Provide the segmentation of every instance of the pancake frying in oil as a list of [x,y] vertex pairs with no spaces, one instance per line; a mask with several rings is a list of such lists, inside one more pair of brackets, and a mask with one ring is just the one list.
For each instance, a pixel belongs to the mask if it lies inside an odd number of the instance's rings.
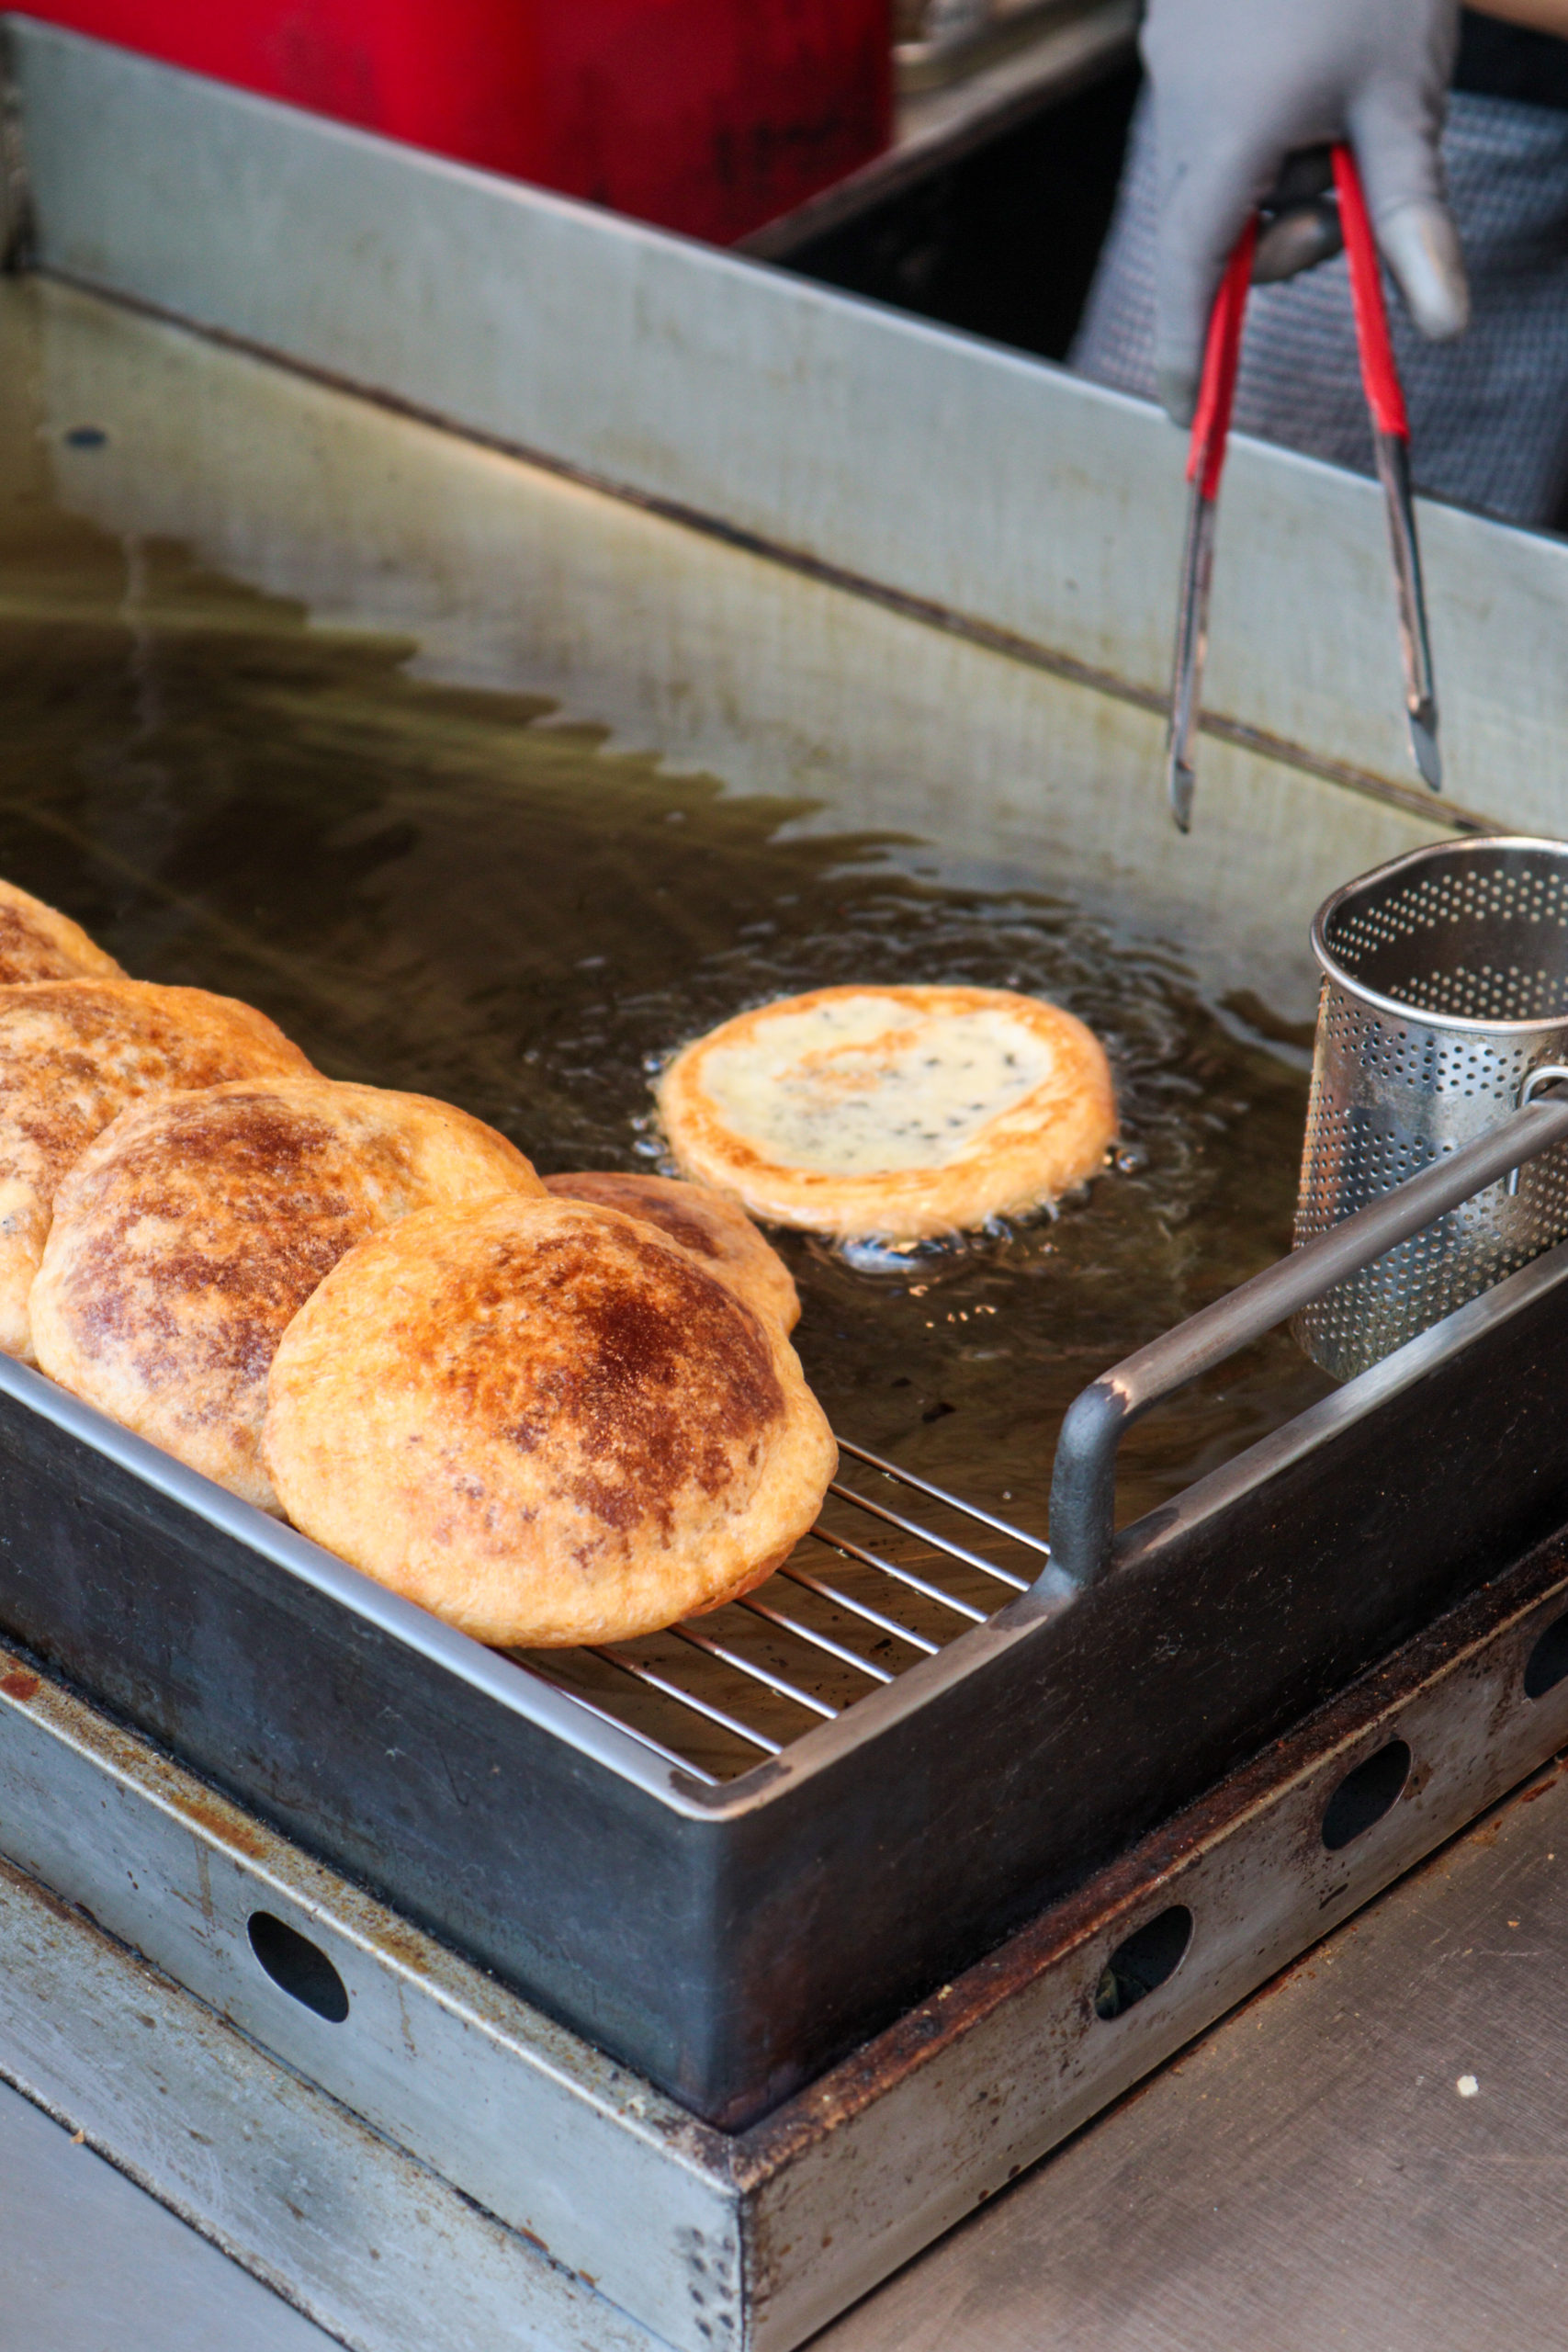
[[991,1216],[1023,1215],[1055,1199],[1100,1168],[1116,1129],[1115,1094],[1104,1050],[1086,1025],[1056,1005],[1010,991],[964,987],[834,987],[772,1003],[736,1018],[686,1047],[663,1074],[658,1103],[676,1160],[690,1176],[733,1197],[758,1217],[838,1237],[915,1240],[980,1227]]
[[0,880],[0,987],[55,979],[122,977],[121,967],[68,917],[15,885]]
[[327,1277],[285,1333],[270,1374],[265,1458],[287,1513],[304,1532],[377,1579],[487,1644],[556,1646],[625,1638],[717,1606],[766,1578],[814,1521],[838,1457],[829,1428],[776,1320],[753,1311],[690,1252],[618,1212],[568,1199],[512,1196],[468,1214],[429,1210],[352,1250]]
[[27,1299],[43,1251],[57,1186],[90,1143],[127,1105],[145,1096],[242,1079],[310,1073],[309,1061],[264,1014],[244,1003],[198,989],[152,985],[118,978],[36,982],[0,989],[0,1351],[30,1360],[32,1352]]
[[758,1231],[749,1216],[731,1201],[708,1188],[636,1171],[575,1171],[544,1179],[550,1193],[618,1210],[655,1229],[694,1253],[753,1306],[776,1317],[787,1333],[799,1319],[800,1308],[795,1284],[783,1261]]
[[277,1342],[293,1317],[345,1250],[415,1211],[438,1204],[464,1212],[501,1191],[544,1196],[529,1162],[502,1136],[460,1110],[430,1099],[310,1075],[163,1096],[126,1110],[93,1144],[62,1184],[31,1303],[33,1339],[41,1367],[68,1388],[249,1501],[277,1508],[260,1454],[267,1371]]

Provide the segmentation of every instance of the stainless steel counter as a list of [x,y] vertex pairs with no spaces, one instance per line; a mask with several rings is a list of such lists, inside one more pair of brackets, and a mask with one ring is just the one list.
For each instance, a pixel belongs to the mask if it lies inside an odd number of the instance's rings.
[[[1541,1776],[1384,1896],[1145,2086],[818,2338],[820,2352],[1468,2352],[1489,2341],[1543,2352],[1568,2343],[1562,2273],[1568,2262],[1568,1770]],[[329,2340],[13,2092],[0,2098],[0,2352],[304,2352]]]

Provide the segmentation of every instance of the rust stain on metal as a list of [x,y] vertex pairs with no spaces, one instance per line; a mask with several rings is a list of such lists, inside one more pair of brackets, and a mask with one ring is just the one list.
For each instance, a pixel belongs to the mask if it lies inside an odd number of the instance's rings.
[[235,1848],[255,1860],[264,1857],[267,1850],[267,1841],[264,1834],[251,1826],[241,1815],[216,1799],[209,1800],[181,1791],[178,1807],[184,1818],[207,1830],[220,1842]]
[[0,1677],[0,1690],[12,1699],[24,1702],[31,1701],[42,1687],[41,1677],[23,1670],[13,1670]]

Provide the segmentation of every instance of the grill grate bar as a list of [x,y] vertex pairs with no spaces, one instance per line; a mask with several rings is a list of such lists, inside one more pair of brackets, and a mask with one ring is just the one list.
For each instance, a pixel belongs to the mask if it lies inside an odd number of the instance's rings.
[[782,1745],[705,1700],[696,1697],[651,1669],[622,1657],[611,1649],[599,1645],[590,1645],[589,1653],[707,1720],[765,1754],[775,1757],[782,1752]]
[[715,1657],[737,1672],[825,1720],[836,1720],[840,1710],[807,1692],[783,1677],[777,1676],[746,1659],[705,1634],[700,1634],[682,1624],[670,1629],[677,1637],[706,1655]]
[[[1029,1589],[1029,1581],[1001,1568],[962,1545],[943,1537],[834,1480],[829,1490],[831,1494],[949,1556],[1020,1592]],[[879,1558],[872,1563],[893,1576],[901,1573]],[[935,1588],[921,1588],[937,1599],[951,1600]],[[976,1622],[983,1622],[986,1613],[977,1611]]]
[[937,1586],[865,1549],[847,1538],[817,1526],[810,1531],[813,1536],[832,1549],[879,1572],[976,1624],[988,1622],[988,1612],[949,1594]]
[[792,1564],[777,1572],[782,1576],[840,1607],[850,1613],[908,1644],[927,1656],[938,1655],[942,1645],[912,1632],[868,1605],[853,1600],[831,1585]]
[[558,1681],[534,1659],[525,1659],[509,1652],[526,1671],[536,1673],[558,1689],[565,1690],[574,1701],[598,1718],[680,1770],[713,1788],[724,1785],[720,1779],[683,1753],[660,1742],[656,1736],[635,1726],[586,1692],[570,1684]]
[[[772,1632],[767,1639],[750,1640],[738,1617],[699,1618],[665,1628],[660,1646],[592,1645],[577,1653],[582,1664],[561,1686],[599,1719],[615,1724],[648,1751],[710,1786],[721,1786],[763,1759],[778,1758],[816,1727],[839,1721],[874,1689],[888,1687],[919,1657],[932,1657],[1033,1582],[1032,1559],[1051,1558],[1050,1546],[991,1512],[856,1444],[841,1441],[843,1457],[894,1480],[909,1514],[834,1479],[832,1519],[855,1528],[849,1511],[859,1512],[863,1543],[818,1520],[809,1538],[852,1570],[846,1588],[831,1564],[807,1567],[805,1541],[763,1587],[729,1603]],[[950,1510],[971,1525],[1020,1548],[1022,1574],[920,1522],[922,1500],[934,1519]],[[784,1579],[836,1612],[822,1628],[791,1604]],[[555,1681],[549,1663],[529,1657],[526,1665]],[[901,1564],[908,1541],[912,1538],[914,1566]]]
[[873,1663],[829,1637],[812,1630],[769,1604],[747,1596],[737,1604],[796,1638],[879,1683],[889,1683],[896,1679],[893,1673]]
[[1049,1559],[1052,1549],[1047,1541],[1034,1536],[994,1514],[850,1442],[840,1439],[840,1451],[904,1485]]

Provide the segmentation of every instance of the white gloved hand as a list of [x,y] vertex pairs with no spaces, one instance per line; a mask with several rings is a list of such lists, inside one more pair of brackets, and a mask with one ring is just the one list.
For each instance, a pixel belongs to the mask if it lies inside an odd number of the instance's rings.
[[1417,327],[1435,340],[1458,334],[1468,322],[1468,291],[1457,236],[1444,199],[1438,144],[1458,34],[1458,0],[1150,0],[1141,43],[1152,85],[1158,157],[1156,364],[1158,396],[1178,424],[1190,422],[1195,405],[1209,314],[1224,268],[1247,216],[1273,189],[1288,154],[1348,137],[1358,160],[1376,239]]

